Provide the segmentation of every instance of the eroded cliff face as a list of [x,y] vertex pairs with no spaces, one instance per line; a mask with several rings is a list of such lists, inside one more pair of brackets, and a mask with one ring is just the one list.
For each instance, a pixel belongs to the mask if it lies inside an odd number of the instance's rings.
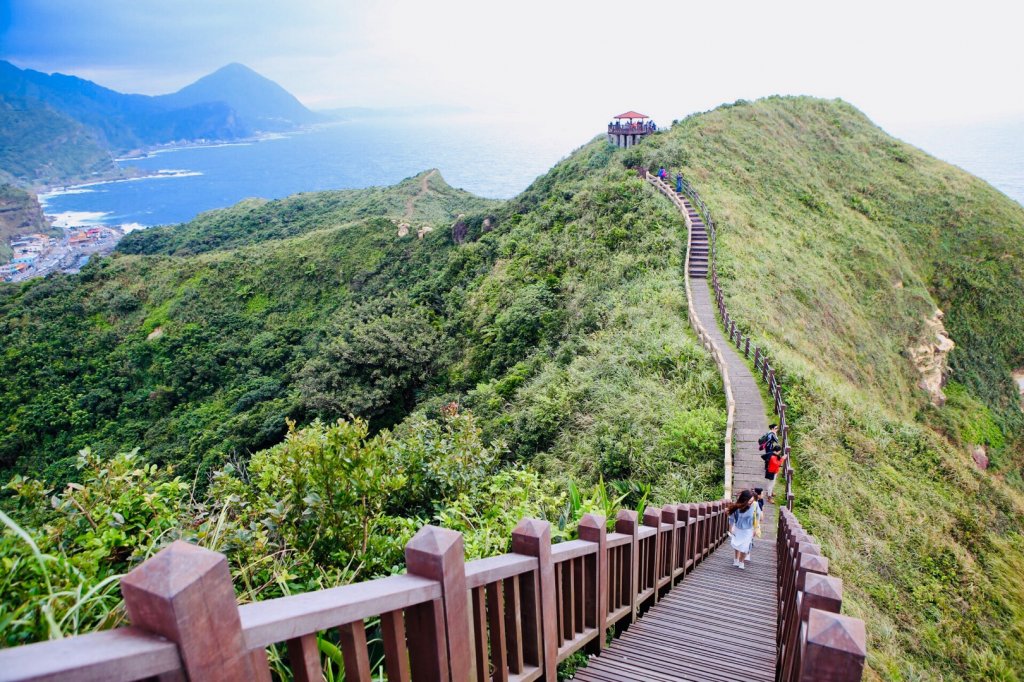
[[945,403],[946,397],[942,390],[949,375],[947,358],[949,353],[956,345],[949,336],[942,321],[944,313],[937,308],[930,319],[925,320],[924,327],[916,343],[908,349],[908,355],[921,376],[917,385],[928,393],[933,404],[940,406]]
[[8,236],[17,234],[48,231],[50,227],[49,222],[45,219],[42,209],[35,196],[11,186],[1,186],[0,191],[0,232]]

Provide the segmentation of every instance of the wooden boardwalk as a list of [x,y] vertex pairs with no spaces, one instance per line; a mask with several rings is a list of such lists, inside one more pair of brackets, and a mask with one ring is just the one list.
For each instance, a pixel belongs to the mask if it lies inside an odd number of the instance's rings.
[[598,657],[591,658],[586,668],[581,668],[573,679],[583,682],[636,682],[729,681],[769,682],[775,679],[776,645],[776,553],[774,540],[756,540],[750,563],[742,571],[732,565],[733,553],[728,543],[724,543],[658,603],[650,608]]
[[[770,681],[775,679],[776,656],[777,583],[775,538],[777,529],[776,507],[765,504],[764,539],[756,541],[751,561],[743,571],[733,566],[733,551],[726,542],[626,631],[599,657],[593,658],[573,678],[585,682],[625,682],[630,680],[656,682],[733,680]],[[703,219],[685,196],[681,195],[690,225],[689,282],[695,314],[725,359],[736,405],[733,457],[733,495],[747,488],[767,486],[757,441],[768,429],[767,411],[755,376],[720,329],[708,280],[709,264],[708,234]]]
[[736,403],[735,440],[733,451],[733,492],[737,493],[745,488],[764,487],[767,482],[764,477],[764,464],[760,457],[757,442],[758,438],[768,430],[766,411],[758,383],[746,362],[738,353],[722,332],[716,318],[716,307],[707,278],[706,255],[702,261],[699,254],[706,253],[707,236],[704,222],[689,200],[683,197],[692,224],[691,263],[689,277],[695,313],[724,357],[727,365]]

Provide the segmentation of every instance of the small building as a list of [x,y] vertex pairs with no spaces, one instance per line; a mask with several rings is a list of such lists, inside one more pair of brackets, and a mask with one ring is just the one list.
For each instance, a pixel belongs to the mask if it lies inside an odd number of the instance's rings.
[[608,142],[618,147],[624,148],[632,146],[640,141],[645,136],[657,130],[656,124],[646,115],[633,111],[628,111],[614,117],[612,122],[608,126]]

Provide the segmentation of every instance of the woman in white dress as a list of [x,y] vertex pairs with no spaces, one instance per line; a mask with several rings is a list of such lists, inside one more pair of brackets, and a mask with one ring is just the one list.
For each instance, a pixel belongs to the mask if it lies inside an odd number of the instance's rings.
[[736,502],[731,503],[728,508],[728,516],[730,529],[731,543],[735,553],[734,565],[741,569],[745,568],[744,563],[750,551],[753,539],[756,501],[753,493],[749,490],[742,490]]

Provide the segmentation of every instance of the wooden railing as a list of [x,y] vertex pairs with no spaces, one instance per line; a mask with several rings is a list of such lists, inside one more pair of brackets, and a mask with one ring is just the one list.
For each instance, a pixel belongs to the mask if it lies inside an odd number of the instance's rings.
[[841,615],[843,585],[840,579],[828,575],[829,563],[814,538],[805,532],[789,509],[780,507],[777,550],[777,590],[779,607],[777,630],[777,656],[776,679],[780,682],[815,682],[823,679],[832,682],[856,682],[861,680],[866,656],[866,627],[862,620]]
[[[786,507],[792,511],[794,499],[792,455],[789,440],[789,425],[787,421],[786,406],[780,382],[766,352],[756,344],[752,345],[750,333],[744,334],[728,311],[717,272],[717,233],[714,221],[707,206],[690,183],[682,178],[681,183],[683,193],[688,196],[702,216],[708,233],[709,247],[709,271],[716,304],[725,335],[746,358],[750,359],[752,350],[755,374],[759,375],[767,386],[773,402],[773,409],[778,418],[780,445],[784,454],[788,455],[782,471],[786,484]],[[692,229],[684,205],[674,190],[661,180],[648,174],[648,178],[679,207],[687,222],[688,229]],[[688,287],[687,294],[691,310],[691,322],[703,342],[707,334],[700,325],[694,323],[691,300]],[[716,364],[725,362],[715,355]],[[686,267],[689,272],[689,254]]]
[[433,526],[423,527],[405,547],[407,574],[238,606],[226,556],[178,540],[124,576],[121,585],[131,627],[0,650],[0,681],[51,680],[270,680],[267,647],[284,643],[279,651],[298,682],[316,682],[323,676],[317,633],[336,632],[345,666],[346,682],[362,682],[374,679],[365,621],[378,618],[384,670],[389,681],[503,681],[556,680],[556,665],[578,650],[599,655],[610,627],[620,632],[712,552],[726,535],[725,501],[647,508],[641,519],[635,511],[620,510],[611,533],[603,516],[587,515],[580,521],[579,539],[552,545],[549,522],[524,518],[512,533],[510,554],[464,562],[462,534]]
[[[787,504],[779,509],[777,588],[778,603],[776,681],[781,682],[815,682],[819,680],[834,682],[855,682],[861,680],[866,654],[865,624],[862,620],[841,615],[842,580],[828,575],[828,559],[821,555],[821,549],[803,529],[792,512],[794,498],[792,462],[787,458],[785,470]],[[702,215],[708,232],[710,272],[717,306],[725,334],[744,356],[750,359],[751,337],[743,334],[729,314],[717,275],[716,258],[716,229],[709,210],[692,185],[682,179],[682,188]],[[782,446],[785,454],[791,454],[785,404],[779,382],[766,354],[754,345],[754,367],[768,387],[779,419]],[[722,371],[727,391],[727,399],[731,398],[727,369],[719,351],[694,313],[689,284],[689,248],[685,265],[690,322]],[[663,181],[644,170],[643,176],[674,203],[683,215],[690,235],[693,228],[685,205],[677,193]]]
[[684,218],[687,229],[687,248],[683,271],[689,321],[704,348],[710,353],[722,378],[725,393],[727,413],[726,430],[724,436],[724,496],[727,500],[732,498],[733,461],[732,450],[736,408],[736,404],[727,362],[718,346],[714,343],[695,311],[689,276],[691,250],[688,245],[691,243],[693,227],[684,204],[678,195],[660,178],[643,169],[643,176],[675,204]]

